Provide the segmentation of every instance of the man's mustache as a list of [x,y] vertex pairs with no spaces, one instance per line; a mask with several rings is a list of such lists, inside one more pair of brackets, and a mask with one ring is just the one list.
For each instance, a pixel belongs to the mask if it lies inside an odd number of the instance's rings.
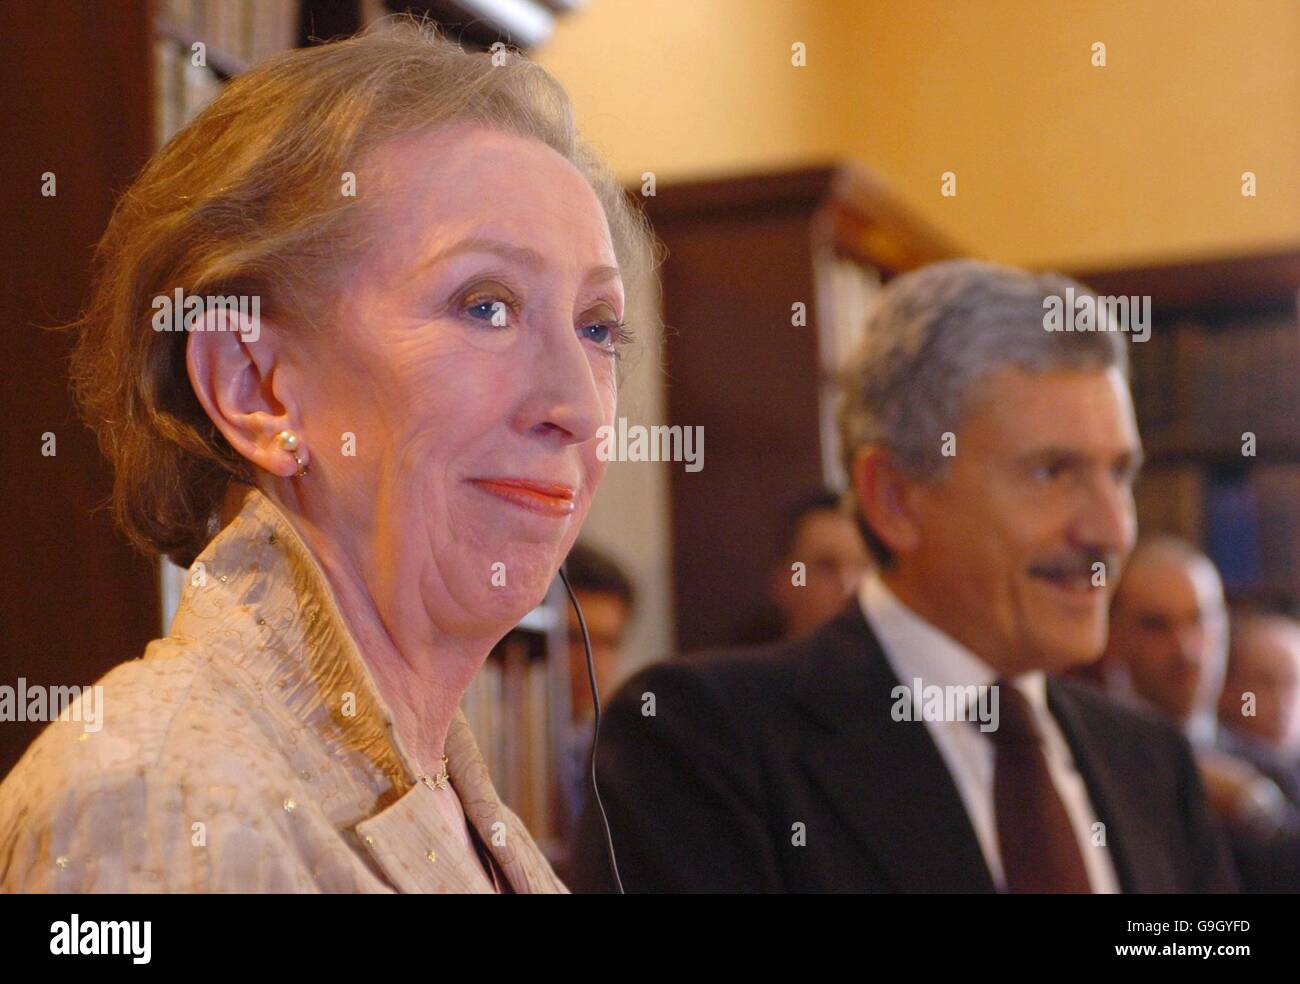
[[1053,578],[1078,577],[1092,577],[1098,563],[1108,576],[1119,573],[1120,555],[1113,551],[1094,549],[1079,549],[1053,555],[1034,562],[1029,568],[1031,575]]

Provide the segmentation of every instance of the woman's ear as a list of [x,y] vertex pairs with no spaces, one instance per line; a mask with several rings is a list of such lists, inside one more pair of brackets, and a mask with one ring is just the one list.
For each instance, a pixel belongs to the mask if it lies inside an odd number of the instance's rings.
[[893,455],[880,446],[864,446],[857,454],[854,460],[852,479],[857,500],[869,527],[892,554],[906,554],[914,550],[919,542],[919,532],[910,508],[909,490],[913,481],[898,465]]
[[276,436],[286,430],[301,434],[297,400],[290,373],[283,357],[284,335],[271,323],[256,316],[256,323],[227,308],[218,306],[205,310],[199,330],[186,332],[186,366],[191,385],[206,413],[237,453],[267,473],[291,478],[299,469],[294,453],[307,464],[305,441],[292,454],[282,447]]

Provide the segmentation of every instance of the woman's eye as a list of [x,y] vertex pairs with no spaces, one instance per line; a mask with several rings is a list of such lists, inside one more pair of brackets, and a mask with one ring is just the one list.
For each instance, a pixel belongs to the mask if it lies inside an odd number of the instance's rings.
[[586,325],[577,330],[580,337],[592,341],[610,355],[618,355],[620,348],[630,341],[631,335],[627,325],[622,322],[614,321],[612,322],[597,322]]
[[513,324],[519,308],[516,296],[509,288],[493,281],[487,281],[467,287],[459,295],[457,305],[466,317],[489,326],[498,327],[507,327]]
[[579,329],[580,334],[584,337],[603,347],[612,347],[615,341],[615,327],[609,324],[601,323],[595,323]]
[[505,301],[498,298],[471,300],[465,306],[465,313],[473,319],[483,321],[498,327],[503,327],[509,325],[510,305]]

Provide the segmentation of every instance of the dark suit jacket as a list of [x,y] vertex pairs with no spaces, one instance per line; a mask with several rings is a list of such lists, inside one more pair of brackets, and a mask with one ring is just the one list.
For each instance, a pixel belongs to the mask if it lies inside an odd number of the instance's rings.
[[1275,750],[1252,737],[1221,726],[1217,732],[1216,745],[1219,751],[1245,761],[1275,782],[1287,798],[1287,805],[1277,820],[1278,828],[1266,831],[1240,826],[1227,831],[1234,862],[1243,891],[1296,893],[1300,890],[1300,770],[1283,759]]
[[[653,665],[629,681],[607,710],[598,753],[598,778],[627,892],[993,892],[993,883],[959,793],[924,723],[892,721],[893,688],[899,684],[854,598],[840,616],[804,640],[754,649],[725,651]],[[1209,815],[1188,745],[1175,729],[1082,685],[1051,679],[1048,704],[1068,740],[1101,821],[1121,886],[1125,892],[1207,892],[1236,890],[1235,876],[1220,834]],[[579,891],[611,890],[601,827],[589,804],[581,826],[571,887]]]

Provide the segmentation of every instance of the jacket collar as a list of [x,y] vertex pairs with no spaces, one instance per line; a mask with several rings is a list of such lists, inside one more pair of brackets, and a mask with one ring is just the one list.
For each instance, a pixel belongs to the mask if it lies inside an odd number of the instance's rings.
[[855,596],[836,618],[808,638],[793,696],[803,714],[818,725],[804,733],[799,754],[809,774],[884,876],[899,891],[940,892],[959,890],[993,892],[995,887],[980,850],[975,832],[941,755],[922,722],[898,723],[890,717],[897,680]]
[[[973,828],[945,762],[923,724],[892,721],[893,688],[900,684],[857,599],[852,598],[838,616],[804,642],[794,698],[802,714],[816,725],[804,738],[801,757],[837,812],[900,891],[944,892],[961,885],[974,892],[996,891]],[[1066,683],[1049,677],[1043,686],[1046,702],[1070,747],[1098,815],[1111,832],[1109,842],[1118,880],[1124,892],[1152,890],[1136,861],[1132,843],[1147,843],[1146,831],[1131,818],[1144,816],[1141,792],[1118,783],[1105,753],[1106,737],[1089,724],[1083,709]]]

